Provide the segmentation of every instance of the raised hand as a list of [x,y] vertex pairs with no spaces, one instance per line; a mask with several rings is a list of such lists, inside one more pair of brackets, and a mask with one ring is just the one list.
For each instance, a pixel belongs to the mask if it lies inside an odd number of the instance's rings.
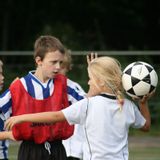
[[96,53],[92,52],[88,55],[87,56],[87,60],[88,66],[92,60],[98,57],[98,54],[95,52]]

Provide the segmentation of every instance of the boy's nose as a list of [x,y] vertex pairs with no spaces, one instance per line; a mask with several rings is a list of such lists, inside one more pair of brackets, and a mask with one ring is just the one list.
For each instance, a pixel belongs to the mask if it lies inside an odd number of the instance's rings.
[[60,69],[61,65],[60,67],[60,63],[57,63],[56,66],[57,69]]

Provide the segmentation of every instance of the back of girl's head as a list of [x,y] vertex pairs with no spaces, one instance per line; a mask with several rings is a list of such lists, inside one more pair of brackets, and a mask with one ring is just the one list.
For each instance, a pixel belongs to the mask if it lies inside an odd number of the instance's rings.
[[38,57],[37,56],[41,57],[42,61],[43,59],[48,52],[54,52],[58,50],[59,51],[63,54],[65,53],[65,48],[61,42],[60,41],[60,40],[55,37],[48,35],[44,35],[46,36],[41,36],[35,41],[34,48],[34,58]]
[[0,59],[0,67],[4,66],[3,65],[3,63]]
[[115,92],[121,91],[122,88],[121,83],[121,79],[122,73],[120,64],[117,59],[110,57],[106,56],[104,57],[99,57],[91,61],[91,62],[88,68],[92,75],[94,76],[105,83],[106,86],[109,87]]

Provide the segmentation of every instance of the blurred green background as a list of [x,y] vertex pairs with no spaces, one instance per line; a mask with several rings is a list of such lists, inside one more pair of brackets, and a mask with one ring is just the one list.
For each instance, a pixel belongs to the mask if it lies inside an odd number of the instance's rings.
[[[138,0],[131,1],[129,0],[102,0],[98,1],[94,0],[71,0],[67,1],[63,0],[48,0],[44,1],[40,0],[7,0],[3,1],[0,1],[0,17],[1,21],[0,26],[0,59],[2,59],[4,63],[5,86],[4,90],[8,88],[9,84],[17,77],[21,77],[28,73],[28,71],[34,69],[34,64],[32,55],[24,55],[24,52],[32,51],[35,39],[41,35],[52,35],[58,37],[66,47],[74,51],[78,51],[73,56],[73,70],[67,74],[69,78],[81,84],[81,85],[87,92],[88,88],[87,84],[88,78],[86,68],[87,67],[85,55],[91,51],[95,51],[99,52],[104,51],[105,55],[110,55],[118,59],[122,65],[122,70],[127,65],[132,62],[140,60],[151,64],[159,75],[160,71],[159,67],[160,53],[160,5],[160,1]],[[153,145],[145,146],[146,145],[141,146],[141,139],[147,140],[150,140],[151,136],[156,138],[147,143],[152,144],[151,142],[159,142],[157,137],[160,137],[160,101],[159,99],[160,91],[159,83],[155,94],[149,102],[149,107],[151,112],[152,122],[151,131],[145,135],[138,131],[131,129],[130,132],[130,136],[138,136],[138,143],[134,145],[131,145],[131,156],[130,160],[160,160],[160,148]],[[11,160],[16,159],[17,143],[11,143],[10,152]],[[7,51],[18,51],[17,55],[12,54],[8,56]],[[117,54],[120,50],[122,52],[131,51],[127,54]],[[131,53],[135,51],[141,51],[138,55]],[[116,54],[109,53],[114,50]],[[144,54],[148,52],[149,50],[150,54]],[[148,137],[145,139],[144,136]]]
[[[12,55],[8,55],[6,54],[2,56],[0,56],[0,59],[2,59],[4,63],[4,67],[5,85],[4,90],[8,88],[9,84],[17,77],[21,77],[27,74],[29,70],[34,70],[35,68],[35,64],[33,59],[32,52],[28,52],[28,55],[24,52],[17,52],[18,54],[16,55],[12,53]],[[157,73],[160,76],[160,72],[159,63],[160,56],[159,52],[148,52],[150,53],[143,51],[139,52],[137,51],[131,52],[133,51],[127,52],[121,52],[117,51],[113,52],[101,51],[102,52],[97,52],[99,56],[109,55],[118,59],[122,66],[122,70],[129,64],[135,61],[143,61],[148,63],[152,65]],[[72,80],[78,82],[84,89],[87,93],[88,87],[88,79],[87,68],[86,55],[90,53],[90,51],[72,51],[72,61],[73,65],[72,70],[68,73],[68,77]],[[149,106],[151,113],[152,123],[151,130],[150,134],[157,136],[159,136],[160,134],[160,124],[159,126],[160,118],[160,102],[159,98],[160,92],[160,88],[159,81],[156,91],[155,95],[149,100]],[[131,130],[131,134],[136,134],[136,130]]]

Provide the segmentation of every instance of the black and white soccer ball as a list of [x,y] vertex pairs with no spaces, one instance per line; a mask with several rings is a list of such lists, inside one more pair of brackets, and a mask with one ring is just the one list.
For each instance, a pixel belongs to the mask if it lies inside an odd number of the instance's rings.
[[158,77],[156,72],[153,67],[149,64],[141,61],[137,61],[130,64],[124,69],[122,76],[122,84],[124,89],[129,96],[137,98],[141,98],[145,95],[149,93],[150,93],[155,90],[158,82]]

